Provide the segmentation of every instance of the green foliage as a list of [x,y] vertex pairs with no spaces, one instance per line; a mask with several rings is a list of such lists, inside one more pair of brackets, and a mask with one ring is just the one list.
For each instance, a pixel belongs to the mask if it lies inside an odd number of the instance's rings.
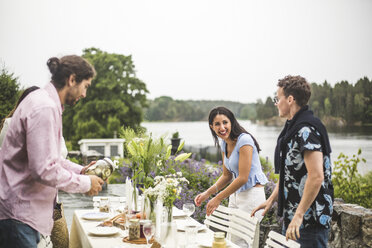
[[157,98],[149,103],[149,107],[146,112],[145,116],[147,120],[154,121],[192,121],[201,120],[204,116],[204,114],[200,107],[194,108],[185,101],[177,100],[173,100],[171,97],[164,96]]
[[[145,188],[152,186],[154,182],[153,178],[150,174],[150,172],[154,172],[158,175],[164,175],[166,161],[170,159],[169,164],[173,161],[182,162],[190,157],[191,153],[183,153],[175,157],[171,157],[171,145],[166,145],[164,137],[156,138],[149,136],[142,132],[136,132],[130,128],[123,128],[120,134],[126,141],[125,145],[128,152],[128,158],[131,163],[131,168],[133,172],[133,176],[132,179],[135,180],[135,184],[138,182],[142,182]],[[175,153],[180,152],[185,142],[182,142]]]
[[336,198],[342,198],[345,202],[357,204],[367,208],[372,208],[372,173],[370,172],[365,177],[361,176],[358,172],[358,164],[362,162],[366,162],[365,158],[360,158],[361,153],[361,149],[359,149],[357,155],[353,154],[352,159],[342,153],[338,156],[338,160],[334,162],[333,180],[332,180],[334,187],[334,193]]
[[[260,161],[262,166],[263,171],[268,179],[268,183],[265,186],[265,193],[266,199],[270,196],[275,188],[277,183],[279,179],[279,175],[274,173],[274,169],[272,165],[268,160],[263,158],[264,157],[260,157]],[[278,217],[277,212],[278,207],[277,202],[275,202],[272,207],[265,215],[261,222],[261,223],[265,224],[274,225],[272,224],[281,226],[282,220],[282,219]]]
[[[323,84],[311,83],[312,92],[309,104],[315,115],[324,120],[326,117],[333,117],[337,119],[345,120],[348,125],[361,124],[372,124],[372,81],[365,77],[358,80],[355,85],[350,84],[346,81],[337,82],[333,88],[326,80]],[[150,107],[146,110],[145,115],[146,120],[151,121],[197,121],[206,120],[211,109],[217,106],[224,106],[230,109],[238,119],[261,120],[266,120],[279,115],[271,97],[267,97],[264,103],[260,98],[256,103],[245,104],[237,102],[227,101],[207,101],[203,100],[199,101],[187,101],[175,100],[170,97],[164,96],[149,102]],[[333,125],[330,118],[330,122],[325,125]]]
[[83,162],[81,159],[75,158],[69,158],[70,161],[80,165],[84,163]]
[[315,115],[321,118],[331,116],[341,118],[346,121],[348,125],[352,125],[358,122],[364,124],[372,123],[372,81],[365,77],[358,80],[355,85],[350,84],[346,81],[342,81],[335,84],[333,88],[325,81],[321,86],[315,83],[311,83],[312,93],[309,104]]
[[273,102],[273,100],[271,97],[267,97],[266,101],[264,104],[259,100],[256,105],[257,113],[257,119],[261,120],[268,119],[274,116],[277,116],[277,110]]
[[262,168],[263,171],[266,175],[268,179],[273,181],[275,184],[279,179],[279,175],[274,173],[274,169],[272,165],[269,161],[269,160],[264,158],[260,156],[260,161]]
[[143,119],[143,110],[147,105],[146,95],[148,91],[144,82],[136,78],[134,65],[131,56],[127,56],[113,53],[108,53],[96,48],[84,49],[83,57],[87,59],[95,68],[97,72],[97,76],[93,79],[91,87],[89,87],[86,98],[80,100],[78,104],[74,107],[66,107],[63,119],[64,135],[67,140],[71,140],[76,148],[77,146],[77,141],[83,138],[108,138],[113,137],[114,133],[119,133],[121,125],[127,126],[136,130],[140,128],[140,124]]
[[179,132],[177,131],[176,133],[175,131],[172,135],[173,140],[174,139],[178,139],[179,137]]
[[5,118],[14,107],[20,94],[19,90],[20,86],[19,85],[18,80],[14,75],[13,73],[9,73],[5,68],[2,68],[0,74],[0,122]]
[[254,120],[256,116],[255,104],[243,104],[238,102],[226,101],[211,101],[203,100],[199,101],[191,100],[175,100],[167,96],[163,96],[149,101],[149,107],[145,113],[145,119],[149,121],[195,121],[206,120],[211,109],[218,106],[224,106],[228,108],[233,111],[237,118],[242,118],[247,119]]
[[241,119],[256,120],[257,116],[257,112],[256,108],[254,104],[247,104],[241,108],[240,111],[239,118]]

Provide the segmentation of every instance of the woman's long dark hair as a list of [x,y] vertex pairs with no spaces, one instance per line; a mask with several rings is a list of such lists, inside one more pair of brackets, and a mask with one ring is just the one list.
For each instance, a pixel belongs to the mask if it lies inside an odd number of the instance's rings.
[[230,139],[234,140],[235,142],[241,133],[245,133],[249,134],[252,138],[256,147],[258,152],[261,151],[261,150],[258,143],[254,137],[241,126],[240,125],[234,115],[230,110],[226,108],[221,106],[222,107],[217,107],[212,109],[209,114],[209,127],[211,131],[215,144],[215,146],[219,147],[218,137],[217,135],[211,127],[212,125],[213,127],[213,121],[217,114],[218,115],[224,115],[230,120],[231,124]]
[[2,121],[0,125],[0,130],[2,129],[5,121],[5,119],[12,117],[14,113],[18,106],[28,94],[40,88],[37,86],[31,86],[23,91],[23,92],[16,103],[16,104],[12,110],[9,113]]

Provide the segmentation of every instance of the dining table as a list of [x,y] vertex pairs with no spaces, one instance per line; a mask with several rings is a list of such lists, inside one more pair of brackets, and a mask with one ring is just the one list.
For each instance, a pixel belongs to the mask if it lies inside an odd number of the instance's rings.
[[[70,232],[70,248],[121,248],[134,247],[132,248],[151,247],[144,244],[133,244],[124,242],[123,239],[128,236],[128,230],[123,230],[117,227],[109,227],[112,229],[103,229],[107,227],[99,227],[99,230],[110,230],[110,232],[97,233],[97,226],[104,221],[105,217],[110,218],[109,214],[106,216],[97,209],[76,209],[74,212]],[[177,230],[171,233],[176,237],[173,237],[176,242],[173,248],[187,248],[212,247],[214,232],[206,227],[204,224],[201,224],[194,219],[183,214],[183,211],[173,206],[173,223],[175,223]],[[197,230],[194,234],[194,236],[191,241],[189,237],[187,237],[184,228],[187,222],[187,225],[191,224],[197,226]],[[239,247],[226,239],[227,247],[236,248]],[[87,218],[87,216],[99,216],[96,218]]]

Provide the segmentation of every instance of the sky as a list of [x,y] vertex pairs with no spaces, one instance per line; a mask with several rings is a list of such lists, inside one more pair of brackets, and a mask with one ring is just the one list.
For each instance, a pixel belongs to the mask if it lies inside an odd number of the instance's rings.
[[240,0],[64,0],[0,0],[0,65],[17,76],[22,87],[34,85],[43,86],[51,79],[46,63],[50,57],[74,54],[81,55],[84,48],[96,47],[106,52],[131,55],[136,68],[136,76],[145,82],[149,91],[148,98],[152,99],[165,95],[184,100],[227,100],[248,103],[274,96],[277,81],[287,75],[302,75],[310,82],[322,83],[326,80],[332,85],[344,79],[354,84],[360,78],[366,76],[372,79],[372,0],[262,0],[256,1]]

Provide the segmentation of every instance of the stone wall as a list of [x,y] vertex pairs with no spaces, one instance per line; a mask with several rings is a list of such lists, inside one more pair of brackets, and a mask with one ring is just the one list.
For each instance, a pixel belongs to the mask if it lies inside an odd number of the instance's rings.
[[[367,209],[355,204],[347,204],[342,201],[342,199],[335,199],[333,212],[331,229],[329,237],[329,248],[363,248],[372,247],[372,209]],[[273,230],[281,233],[280,228],[276,225],[269,226],[261,225],[260,228],[260,248],[263,247],[269,231]]]
[[340,199],[335,199],[334,206],[334,210],[332,218],[332,223],[330,235],[329,240],[329,247],[338,248],[347,248],[372,247],[372,210],[359,206],[355,204],[346,204]]

